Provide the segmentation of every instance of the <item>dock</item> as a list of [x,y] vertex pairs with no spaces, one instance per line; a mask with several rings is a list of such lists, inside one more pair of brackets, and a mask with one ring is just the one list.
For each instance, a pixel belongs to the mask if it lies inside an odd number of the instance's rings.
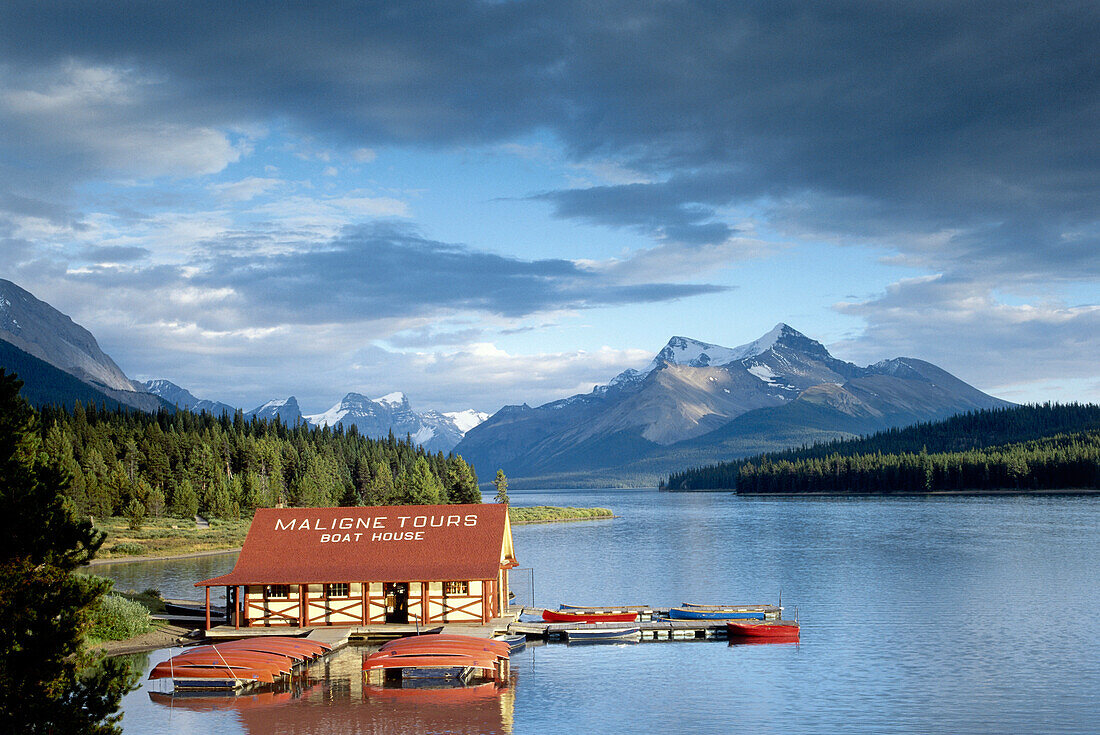
[[[377,644],[399,637],[419,634],[443,626],[442,632],[488,638],[503,634],[512,634],[552,641],[564,640],[564,631],[578,628],[590,630],[639,627],[642,641],[711,640],[727,638],[726,619],[668,620],[669,609],[642,605],[618,606],[571,608],[576,611],[604,613],[636,613],[640,617],[637,623],[600,622],[596,623],[521,621],[521,615],[541,616],[544,608],[510,607],[505,616],[491,619],[488,624],[464,623],[437,623],[428,625],[406,624],[386,624],[339,626],[315,626],[303,628],[281,626],[236,628],[229,625],[217,626],[204,632],[208,641],[265,636],[300,636],[323,642],[335,649],[351,644]],[[778,619],[782,608],[772,605],[746,605],[738,607],[763,613],[766,619]]]
[[[581,628],[589,630],[622,628],[626,626],[639,627],[642,641],[679,640],[710,640],[727,638],[726,619],[667,620],[670,608],[659,608],[643,605],[629,605],[627,606],[581,607],[566,608],[560,612],[637,613],[640,619],[635,623],[616,623],[612,622],[592,623],[525,621],[518,619],[523,615],[541,615],[543,608],[519,608],[515,622],[508,626],[508,633],[561,641],[565,630]],[[737,605],[738,610],[750,610],[764,614],[765,619],[779,619],[782,608],[774,605]]]

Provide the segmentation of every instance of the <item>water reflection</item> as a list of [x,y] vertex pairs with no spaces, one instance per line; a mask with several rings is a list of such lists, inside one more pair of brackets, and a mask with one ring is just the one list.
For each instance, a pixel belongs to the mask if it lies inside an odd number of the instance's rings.
[[275,690],[241,695],[175,695],[158,691],[148,691],[149,702],[172,713],[232,713],[241,731],[257,735],[286,732],[340,735],[344,733],[512,733],[513,727],[515,673],[505,687],[492,682],[469,686],[394,688],[367,684],[362,673],[363,657],[375,648],[347,647],[309,666],[306,672]]

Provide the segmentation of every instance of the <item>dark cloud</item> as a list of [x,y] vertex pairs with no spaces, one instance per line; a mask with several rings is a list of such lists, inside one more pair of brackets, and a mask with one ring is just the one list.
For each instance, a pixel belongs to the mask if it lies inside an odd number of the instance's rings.
[[339,239],[309,249],[275,255],[215,255],[202,265],[202,273],[188,279],[191,284],[209,289],[232,288],[257,323],[308,323],[341,322],[415,316],[441,312],[476,311],[516,318],[543,311],[666,301],[727,290],[716,285],[659,283],[622,285],[603,275],[582,269],[571,261],[550,259],[527,261],[426,239],[409,227],[390,222],[351,228]]
[[[0,48],[13,78],[31,78],[72,60],[138,70],[152,79],[136,112],[194,127],[278,118],[350,146],[400,144],[439,146],[496,142],[549,130],[576,160],[611,159],[645,174],[653,183],[546,193],[559,216],[640,230],[658,238],[692,244],[721,241],[733,232],[720,213],[725,206],[752,205],[827,232],[879,238],[904,251],[925,235],[950,232],[956,237],[949,254],[914,249],[922,258],[956,257],[979,268],[1060,277],[1079,272],[1084,249],[1062,245],[1082,232],[1094,241],[1100,207],[1100,137],[1096,101],[1100,96],[1100,6],[1092,2],[793,2],[557,2],[487,2],[273,4],[118,2],[90,4],[13,0],[0,6]],[[183,161],[195,171],[213,170],[233,155],[224,148]],[[114,160],[101,152],[92,162]]]
[[127,263],[142,260],[148,257],[151,253],[145,248],[134,246],[88,246],[81,251],[80,256],[84,259],[96,263]]

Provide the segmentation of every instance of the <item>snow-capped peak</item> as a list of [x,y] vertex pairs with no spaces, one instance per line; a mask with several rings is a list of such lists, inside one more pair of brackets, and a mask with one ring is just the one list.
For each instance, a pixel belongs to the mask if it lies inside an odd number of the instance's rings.
[[267,409],[274,409],[282,407],[286,405],[289,399],[272,399],[255,410],[258,412]]
[[[641,374],[651,372],[661,362],[695,367],[722,366],[760,355],[775,347],[783,337],[801,337],[800,333],[783,323],[779,323],[770,331],[752,342],[733,348],[724,347],[681,336],[674,336],[658,354],[653,361]],[[624,372],[623,377],[629,379],[635,377]]]
[[444,412],[443,415],[451,419],[454,423],[458,430],[464,434],[476,426],[481,424],[489,418],[489,414],[471,409],[455,412]]
[[393,406],[405,405],[409,403],[407,397],[403,392],[392,392],[374,400],[374,402]]

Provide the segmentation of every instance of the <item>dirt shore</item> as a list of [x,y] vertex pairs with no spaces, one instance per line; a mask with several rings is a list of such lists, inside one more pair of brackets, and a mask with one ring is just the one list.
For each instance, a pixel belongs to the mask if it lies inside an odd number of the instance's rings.
[[108,656],[115,656],[149,651],[172,646],[178,646],[184,643],[194,643],[196,639],[187,637],[191,631],[187,628],[170,625],[158,625],[155,629],[135,637],[120,641],[103,641],[97,647],[104,650]]

